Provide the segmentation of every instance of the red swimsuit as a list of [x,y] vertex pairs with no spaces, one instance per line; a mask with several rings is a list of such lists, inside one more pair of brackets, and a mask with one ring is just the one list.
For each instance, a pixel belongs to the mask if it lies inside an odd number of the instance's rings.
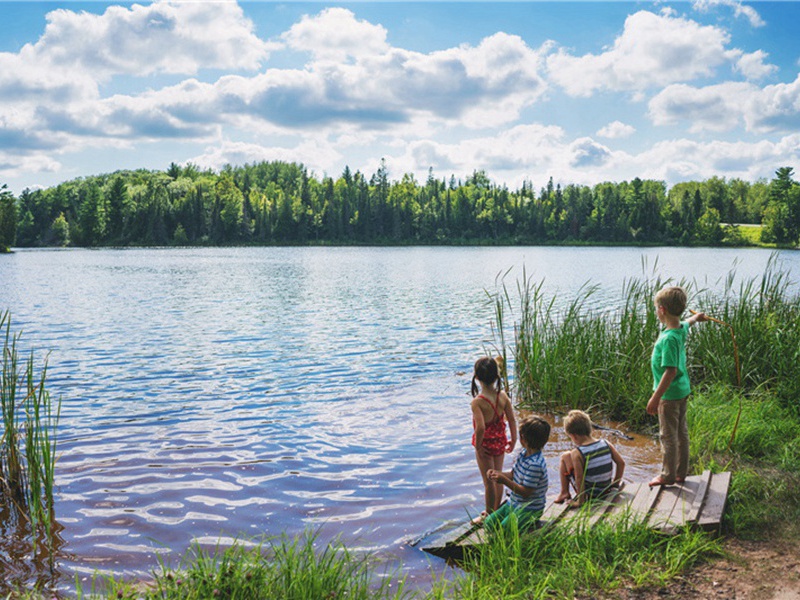
[[[483,398],[492,408],[496,418],[490,423],[486,423],[484,435],[482,442],[482,447],[487,450],[490,456],[497,456],[505,453],[507,443],[506,430],[504,416],[497,411],[496,405],[492,404],[485,396],[479,394],[478,398]],[[475,446],[476,436],[473,432],[472,441],[472,445]],[[476,426],[473,419],[473,427]]]

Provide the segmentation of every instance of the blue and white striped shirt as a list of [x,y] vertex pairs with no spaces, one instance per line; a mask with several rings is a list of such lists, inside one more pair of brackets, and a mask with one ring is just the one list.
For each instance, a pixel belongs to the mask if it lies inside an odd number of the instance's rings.
[[520,485],[534,490],[532,494],[526,498],[512,491],[509,497],[509,502],[513,508],[535,511],[543,511],[545,506],[548,483],[547,465],[541,451],[529,453],[524,448],[515,460],[512,470],[513,481]]

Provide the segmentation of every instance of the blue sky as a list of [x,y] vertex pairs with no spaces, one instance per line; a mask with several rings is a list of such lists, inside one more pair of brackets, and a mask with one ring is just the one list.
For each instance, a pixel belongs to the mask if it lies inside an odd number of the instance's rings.
[[339,176],[346,165],[370,176],[385,158],[392,180],[410,173],[423,182],[431,168],[437,178],[462,178],[481,168],[496,182],[516,189],[525,179],[540,187],[552,176],[556,182],[590,184],[643,177],[675,182],[714,176],[746,179],[771,178],[778,166],[800,167],[800,2],[738,2],[734,0],[699,0],[695,2],[367,2],[345,3],[265,2],[167,2],[141,3],[0,1],[0,156],[0,180],[16,193],[27,187],[48,186],[77,177],[134,168],[164,169],[172,162],[212,168],[268,160],[300,161],[318,176]]

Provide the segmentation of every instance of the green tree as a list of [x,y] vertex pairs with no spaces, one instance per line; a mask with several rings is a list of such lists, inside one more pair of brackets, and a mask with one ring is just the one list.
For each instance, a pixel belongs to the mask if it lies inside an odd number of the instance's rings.
[[8,252],[15,243],[16,239],[17,223],[17,213],[16,200],[13,194],[7,189],[7,185],[3,184],[0,188],[0,252]]
[[63,247],[69,245],[70,241],[70,229],[69,224],[66,219],[63,212],[56,217],[51,226],[51,238],[54,245]]

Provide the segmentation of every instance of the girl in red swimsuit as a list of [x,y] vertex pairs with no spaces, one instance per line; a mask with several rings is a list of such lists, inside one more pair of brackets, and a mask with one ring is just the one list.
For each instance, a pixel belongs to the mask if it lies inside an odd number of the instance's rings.
[[[502,484],[487,478],[487,472],[491,469],[502,471],[504,454],[509,453],[514,449],[517,439],[517,428],[512,403],[507,393],[503,390],[497,361],[489,356],[476,360],[471,387],[473,398],[471,405],[474,431],[471,444],[475,447],[476,458],[485,488],[485,509],[479,520],[498,508],[502,500]],[[510,442],[506,436],[506,420],[510,431]]]

